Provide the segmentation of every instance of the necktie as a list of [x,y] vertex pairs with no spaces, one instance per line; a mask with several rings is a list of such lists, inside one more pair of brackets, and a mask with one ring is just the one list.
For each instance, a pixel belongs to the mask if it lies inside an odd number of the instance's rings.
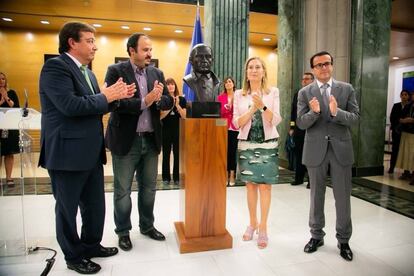
[[322,85],[321,88],[323,103],[325,107],[325,114],[328,115],[329,115],[329,96],[327,90],[329,88],[329,84],[327,83],[326,83]]
[[94,94],[94,90],[90,79],[87,71],[87,67],[86,65],[82,65],[80,68],[80,69],[86,80],[92,92],[92,94]]

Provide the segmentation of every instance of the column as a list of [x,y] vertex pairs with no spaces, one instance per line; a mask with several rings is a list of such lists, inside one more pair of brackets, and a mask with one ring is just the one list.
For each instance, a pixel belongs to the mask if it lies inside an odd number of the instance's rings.
[[213,70],[222,81],[227,76],[232,76],[236,82],[238,88],[242,86],[243,71],[243,67],[247,58],[249,42],[248,37],[249,1],[243,0],[205,0],[204,5],[205,44],[209,45],[213,48],[214,62]]

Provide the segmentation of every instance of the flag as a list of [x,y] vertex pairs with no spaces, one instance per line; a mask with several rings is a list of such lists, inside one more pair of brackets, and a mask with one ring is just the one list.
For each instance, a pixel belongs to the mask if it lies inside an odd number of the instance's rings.
[[[191,53],[191,50],[196,44],[203,43],[202,31],[201,26],[200,20],[199,5],[198,0],[197,3],[197,9],[196,16],[193,33],[192,36],[192,40],[190,50]],[[184,83],[183,86],[183,93],[187,101],[193,101],[194,99],[194,92],[188,87],[186,83]],[[188,62],[184,75],[187,75],[191,73],[192,69],[192,65]]]

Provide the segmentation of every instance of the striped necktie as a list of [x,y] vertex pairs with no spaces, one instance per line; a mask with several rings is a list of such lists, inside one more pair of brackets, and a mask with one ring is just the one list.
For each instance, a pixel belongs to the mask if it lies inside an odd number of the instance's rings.
[[92,84],[87,71],[87,66],[85,65],[81,65],[80,69],[86,80],[92,92],[92,94],[95,94],[94,91]]

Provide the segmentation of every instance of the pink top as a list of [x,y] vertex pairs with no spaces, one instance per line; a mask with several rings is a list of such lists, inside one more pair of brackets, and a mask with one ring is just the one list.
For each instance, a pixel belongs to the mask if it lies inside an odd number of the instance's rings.
[[[271,123],[264,119],[263,114],[262,115],[264,132],[265,136],[265,140],[273,139],[279,137],[276,127],[282,120],[279,109],[280,104],[279,95],[279,90],[275,87],[271,87],[269,94],[263,94],[263,102],[268,109],[273,112],[273,117]],[[252,102],[250,93],[245,96],[242,95],[242,90],[236,90],[233,101],[234,110],[233,115],[233,122],[236,127],[239,127],[237,123],[239,117],[248,112],[250,106]],[[251,119],[244,126],[240,128],[238,138],[240,140],[247,140],[248,135],[251,127]]]
[[229,130],[238,131],[238,130],[233,123],[233,105],[229,105],[228,102],[228,98],[227,93],[223,92],[218,96],[218,100],[221,104],[221,117],[227,119],[228,124],[228,128]]

